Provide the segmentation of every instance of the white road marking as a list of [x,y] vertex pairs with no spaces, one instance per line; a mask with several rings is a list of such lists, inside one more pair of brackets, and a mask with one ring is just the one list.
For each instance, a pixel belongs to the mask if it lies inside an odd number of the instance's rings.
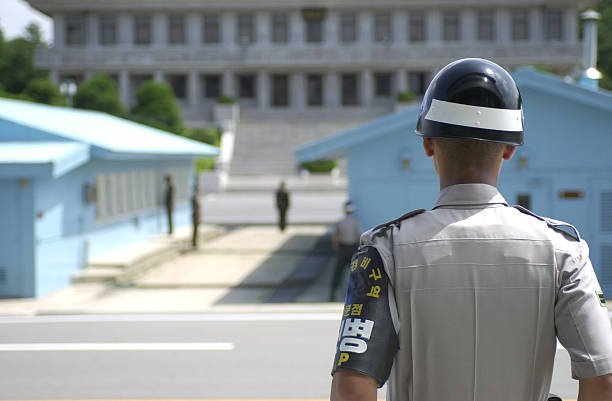
[[230,351],[234,349],[234,343],[21,343],[17,344],[0,344],[0,352],[17,352],[72,351]]
[[156,315],[64,315],[0,317],[0,324],[25,324],[44,323],[117,322],[190,322],[255,321],[340,321],[341,313],[339,308],[339,312],[311,313],[244,313],[194,314]]

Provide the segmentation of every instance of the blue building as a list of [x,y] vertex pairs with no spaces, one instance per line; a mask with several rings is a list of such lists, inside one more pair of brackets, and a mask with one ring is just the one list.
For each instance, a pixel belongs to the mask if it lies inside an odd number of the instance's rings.
[[103,113],[57,107],[0,98],[0,233],[0,297],[29,297],[43,295],[68,284],[72,274],[85,266],[88,259],[119,245],[165,231],[166,223],[161,209],[164,175],[171,174],[175,188],[175,225],[187,224],[189,217],[188,201],[193,177],[193,159],[197,157],[214,157],[219,153],[216,148]]
[[[589,243],[595,268],[607,296],[612,296],[612,94],[583,87],[528,68],[521,68],[513,74],[523,96],[525,121],[525,145],[519,148],[514,158],[503,165],[499,189],[509,202],[523,205],[538,213],[573,223]],[[349,196],[355,203],[364,227],[370,227],[414,209],[432,207],[437,197],[439,188],[431,160],[423,154],[421,139],[414,134],[419,109],[415,106],[404,111],[386,116],[342,133],[296,148],[296,161],[301,162],[345,156],[348,162]]]

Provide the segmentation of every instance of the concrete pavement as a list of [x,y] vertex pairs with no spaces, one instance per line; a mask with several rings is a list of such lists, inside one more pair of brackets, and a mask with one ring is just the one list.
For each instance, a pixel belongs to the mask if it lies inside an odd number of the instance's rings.
[[[330,249],[319,248],[329,240],[326,236],[328,225],[292,225],[282,234],[277,227],[270,225],[232,227],[224,234],[201,245],[198,249],[185,252],[176,257],[133,277],[121,287],[104,282],[77,283],[40,299],[0,300],[0,315],[127,313],[188,313],[246,311],[341,311],[340,303],[327,303],[329,279],[334,259]],[[307,282],[302,281],[290,294],[289,302],[271,304],[267,303],[278,288],[284,287],[297,272],[302,277],[310,277]],[[122,255],[127,259],[132,257],[128,246],[119,252],[115,252],[113,258]],[[132,245],[135,252],[142,252],[148,245],[140,243]],[[317,259],[305,264],[313,250],[320,252]],[[179,235],[188,236],[188,231],[179,230]],[[305,274],[304,269],[314,269],[311,274]],[[206,226],[203,231],[213,231],[212,227]],[[184,244],[183,239],[177,237],[177,243]]]

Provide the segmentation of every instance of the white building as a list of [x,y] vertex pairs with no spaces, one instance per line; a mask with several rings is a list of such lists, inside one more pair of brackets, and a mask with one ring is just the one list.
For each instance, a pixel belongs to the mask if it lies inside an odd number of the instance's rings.
[[[150,78],[172,85],[188,125],[201,126],[211,122],[214,101],[220,94],[228,94],[239,100],[243,125],[292,121],[291,128],[302,133],[293,145],[311,140],[352,123],[358,123],[394,110],[396,92],[409,90],[421,95],[433,73],[453,59],[472,56],[490,58],[509,68],[521,65],[543,65],[562,72],[572,72],[580,63],[582,50],[578,37],[578,12],[595,1],[557,0],[380,0],[375,2],[362,0],[331,1],[319,0],[171,0],[28,0],[33,7],[51,16],[54,20],[55,38],[53,48],[37,53],[37,66],[48,69],[56,82],[69,78],[79,81],[96,72],[108,73],[117,80],[123,102],[133,105],[137,85]],[[276,128],[282,136],[289,128],[286,124]],[[324,126],[331,119],[335,125]]]

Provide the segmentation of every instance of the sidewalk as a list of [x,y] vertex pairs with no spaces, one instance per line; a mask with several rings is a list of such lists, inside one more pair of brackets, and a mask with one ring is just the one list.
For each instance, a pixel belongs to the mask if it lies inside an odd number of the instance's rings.
[[[259,225],[232,229],[200,246],[198,250],[188,251],[132,278],[123,287],[101,282],[97,283],[78,283],[40,299],[0,300],[0,315],[82,314],[179,313],[277,311],[297,311],[310,312],[341,311],[340,303],[327,303],[329,279],[333,262],[333,254],[321,250],[326,241],[327,225],[290,226],[283,234],[272,225]],[[294,290],[292,302],[271,304],[267,303],[274,291],[286,284],[296,271],[296,266],[301,269],[300,275],[310,279],[300,282],[305,286]],[[127,249],[113,253],[115,262],[120,255],[126,258],[133,257]],[[304,264],[317,245],[320,255]],[[147,248],[147,244],[133,244],[134,252]],[[181,232],[177,240],[180,244],[186,232]],[[316,269],[308,274],[304,275],[304,269]],[[205,231],[213,229],[206,226]]]

